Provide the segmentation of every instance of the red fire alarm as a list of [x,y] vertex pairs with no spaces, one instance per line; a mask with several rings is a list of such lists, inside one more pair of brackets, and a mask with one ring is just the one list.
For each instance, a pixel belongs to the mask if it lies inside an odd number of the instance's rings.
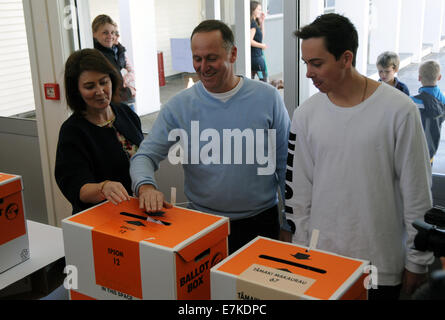
[[59,85],[57,84],[44,84],[45,94],[45,98],[48,100],[60,100],[60,92]]

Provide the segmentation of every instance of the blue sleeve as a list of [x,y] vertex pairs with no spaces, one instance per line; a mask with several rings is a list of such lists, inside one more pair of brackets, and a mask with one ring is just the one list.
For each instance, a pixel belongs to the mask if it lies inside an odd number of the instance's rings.
[[439,92],[439,98],[438,96],[439,101],[440,101],[445,104],[445,96],[440,90]]
[[147,184],[152,185],[158,188],[155,178],[155,171],[157,171],[159,167],[159,163],[166,158],[171,147],[176,141],[169,141],[169,133],[174,127],[173,122],[173,118],[169,112],[166,105],[161,111],[153,126],[151,131],[141,144],[137,153],[131,158],[130,165],[130,174],[132,182],[132,190],[137,197],[138,195],[139,186]]

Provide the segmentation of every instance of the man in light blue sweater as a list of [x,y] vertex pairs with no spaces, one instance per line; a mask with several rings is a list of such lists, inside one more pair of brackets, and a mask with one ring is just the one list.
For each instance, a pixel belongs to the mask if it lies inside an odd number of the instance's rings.
[[194,67],[200,79],[193,87],[183,91],[174,97],[163,106],[150,134],[141,145],[138,152],[131,160],[132,189],[140,200],[141,207],[148,211],[157,211],[168,205],[164,200],[164,195],[158,191],[154,175],[160,162],[167,157],[172,164],[182,163],[185,175],[185,194],[191,203],[190,208],[201,211],[230,217],[229,253],[233,252],[258,235],[290,241],[290,230],[283,213],[281,224],[278,209],[278,189],[284,194],[288,136],[290,120],[282,99],[277,90],[269,85],[233,74],[237,54],[233,34],[229,27],[220,21],[208,20],[201,23],[194,31],[191,38]]

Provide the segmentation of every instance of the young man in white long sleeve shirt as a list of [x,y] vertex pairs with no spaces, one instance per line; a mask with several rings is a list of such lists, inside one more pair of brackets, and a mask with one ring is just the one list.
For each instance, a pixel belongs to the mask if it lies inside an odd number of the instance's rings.
[[369,260],[378,270],[378,290],[369,290],[369,299],[398,299],[403,284],[408,295],[426,278],[427,266],[433,262],[433,254],[419,252],[413,249],[413,242],[416,232],[411,224],[416,219],[421,219],[432,206],[431,193],[431,171],[427,147],[418,111],[408,96],[395,89],[367,78],[359,73],[355,68],[358,37],[356,29],[347,18],[336,14],[327,14],[319,17],[312,23],[295,33],[302,41],[302,58],[307,66],[307,76],[320,91],[300,106],[294,114],[290,136],[286,197],[286,217],[295,223],[294,242],[307,245],[312,230],[317,229],[321,232],[318,248],[339,254]]

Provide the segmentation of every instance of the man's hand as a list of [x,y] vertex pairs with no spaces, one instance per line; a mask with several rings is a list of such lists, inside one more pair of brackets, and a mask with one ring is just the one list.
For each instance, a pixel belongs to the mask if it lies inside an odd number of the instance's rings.
[[292,241],[292,233],[288,231],[282,230],[280,230],[279,240],[284,242],[288,242],[291,243]]
[[403,289],[406,294],[411,295],[423,284],[427,281],[427,274],[419,274],[413,273],[405,269],[405,271],[403,277]]
[[139,189],[139,201],[140,209],[144,209],[147,212],[156,212],[161,211],[164,207],[168,209],[173,207],[172,205],[164,200],[164,196],[162,192],[158,191],[153,185],[142,185]]

